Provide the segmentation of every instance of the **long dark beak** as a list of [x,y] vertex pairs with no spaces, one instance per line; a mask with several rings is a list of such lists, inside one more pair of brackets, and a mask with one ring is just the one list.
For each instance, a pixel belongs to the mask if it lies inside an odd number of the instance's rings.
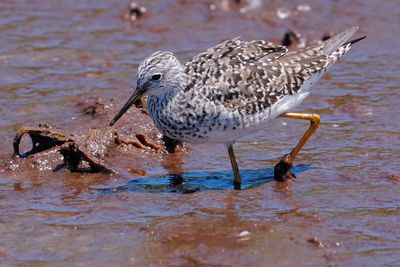
[[111,121],[110,124],[110,126],[114,125],[129,108],[143,95],[143,91],[136,89],[135,91],[122,108]]

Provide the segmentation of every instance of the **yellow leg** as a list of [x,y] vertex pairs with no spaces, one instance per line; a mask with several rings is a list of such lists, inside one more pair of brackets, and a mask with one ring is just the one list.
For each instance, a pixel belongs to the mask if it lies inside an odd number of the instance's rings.
[[309,127],[301,139],[296,146],[291,152],[290,155],[291,155],[293,159],[297,156],[300,151],[312,135],[316,130],[320,124],[320,116],[317,114],[313,114],[293,113],[285,113],[280,116],[286,118],[299,119],[308,120],[310,121],[310,125]]
[[238,165],[235,157],[233,148],[232,144],[228,144],[227,146],[230,160],[232,168],[234,175],[234,189],[236,190],[240,190],[241,188],[241,177],[239,171]]
[[317,114],[290,113],[285,113],[280,115],[281,117],[294,119],[301,119],[310,121],[310,125],[309,127],[301,139],[289,155],[285,155],[279,163],[275,167],[275,180],[282,181],[289,177],[293,176],[289,171],[293,161],[298,154],[318,127],[320,123],[320,116]]

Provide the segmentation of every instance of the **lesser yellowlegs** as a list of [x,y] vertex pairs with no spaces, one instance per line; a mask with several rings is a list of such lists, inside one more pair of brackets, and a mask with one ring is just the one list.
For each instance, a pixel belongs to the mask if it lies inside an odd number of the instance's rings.
[[346,42],[359,28],[352,27],[321,43],[290,53],[286,47],[273,45],[260,40],[252,41],[242,41],[237,38],[223,42],[195,56],[184,65],[170,52],[155,52],[140,64],[137,75],[137,86],[133,94],[111,122],[111,126],[144,94],[148,94],[148,111],[156,126],[164,135],[177,140],[192,143],[203,143],[207,142],[224,143],[227,147],[234,175],[234,188],[240,189],[241,179],[233,148],[235,141],[247,134],[267,127],[269,121],[279,116],[289,118],[310,120],[311,125],[298,144],[289,155],[292,161],[319,125],[319,115],[313,114],[287,113],[308,97],[310,87],[344,54],[350,49],[351,45],[365,37]]

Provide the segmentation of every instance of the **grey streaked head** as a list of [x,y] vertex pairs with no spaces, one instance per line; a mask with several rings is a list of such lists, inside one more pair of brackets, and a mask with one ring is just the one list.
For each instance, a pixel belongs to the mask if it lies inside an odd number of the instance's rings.
[[163,52],[159,51],[154,53],[147,58],[140,64],[137,75],[137,85],[133,94],[122,108],[110,123],[112,126],[142,95],[147,94],[157,96],[161,96],[177,89],[185,84],[186,84],[186,75],[184,72],[183,67],[177,58],[170,52]]
[[160,95],[164,94],[166,90],[172,90],[181,84],[184,75],[183,68],[179,60],[175,57],[173,53],[169,52],[161,52],[159,51],[154,53],[143,61],[140,65],[138,70],[137,77],[137,90],[145,90],[150,95]]

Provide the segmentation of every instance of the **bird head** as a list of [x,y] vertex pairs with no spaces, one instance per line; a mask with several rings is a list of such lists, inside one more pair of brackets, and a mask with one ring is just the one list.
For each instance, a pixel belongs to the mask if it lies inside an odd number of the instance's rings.
[[154,53],[147,58],[140,64],[136,78],[137,78],[137,85],[132,95],[110,123],[112,125],[142,96],[146,94],[153,96],[161,97],[164,95],[172,92],[178,88],[182,87],[185,83],[185,79],[186,75],[182,65],[172,52],[163,52],[159,51]]

